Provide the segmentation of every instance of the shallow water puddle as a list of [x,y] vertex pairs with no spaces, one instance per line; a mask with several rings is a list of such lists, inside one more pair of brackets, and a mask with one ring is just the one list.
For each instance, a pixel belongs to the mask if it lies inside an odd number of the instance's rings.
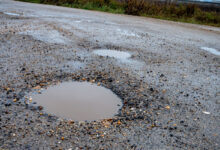
[[121,99],[117,96],[110,90],[100,86],[86,82],[65,82],[58,85],[50,87],[40,94],[33,95],[32,98],[34,102],[37,102],[37,104],[43,106],[45,111],[48,113],[50,113],[66,119],[70,119],[78,121],[86,121],[84,120],[90,121],[110,118],[117,114],[118,110],[121,108],[122,104]]
[[220,55],[220,51],[217,50],[213,48],[205,47],[201,47],[201,49],[209,52],[216,55]]
[[108,57],[106,56],[110,57],[113,57],[119,59],[127,59],[131,57],[131,56],[132,55],[127,52],[118,51],[114,50],[103,49],[99,50],[95,50],[94,53],[95,54],[101,56],[103,56]]
[[19,14],[7,12],[3,12],[4,14],[14,16],[21,16]]

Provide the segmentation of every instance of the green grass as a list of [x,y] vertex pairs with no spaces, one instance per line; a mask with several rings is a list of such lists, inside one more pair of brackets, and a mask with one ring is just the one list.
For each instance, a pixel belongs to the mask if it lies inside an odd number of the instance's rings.
[[210,12],[201,10],[200,8],[194,5],[188,4],[190,5],[177,5],[173,3],[169,4],[164,4],[152,2],[147,2],[143,0],[126,0],[126,2],[120,2],[116,0],[18,0],[20,1],[36,3],[48,4],[68,7],[85,9],[88,10],[94,10],[113,13],[133,15],[150,17],[159,19],[176,21],[196,24],[200,24],[209,25],[213,26],[220,27],[220,13],[216,12]]

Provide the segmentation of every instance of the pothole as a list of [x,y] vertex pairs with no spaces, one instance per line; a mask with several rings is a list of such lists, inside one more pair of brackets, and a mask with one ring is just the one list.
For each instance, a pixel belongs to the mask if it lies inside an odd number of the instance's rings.
[[98,50],[93,51],[94,54],[101,56],[108,57],[106,56],[111,57],[113,57],[117,59],[123,59],[123,60],[127,59],[131,57],[131,54],[127,52],[118,51],[114,50],[102,49]]
[[58,85],[49,87],[44,91],[40,94],[33,94],[32,97],[33,101],[39,105],[43,106],[45,111],[48,113],[53,114],[62,118],[69,119],[77,121],[91,121],[111,118],[119,112],[117,111],[121,108],[122,104],[121,99],[110,90],[100,86],[86,82],[65,82]]

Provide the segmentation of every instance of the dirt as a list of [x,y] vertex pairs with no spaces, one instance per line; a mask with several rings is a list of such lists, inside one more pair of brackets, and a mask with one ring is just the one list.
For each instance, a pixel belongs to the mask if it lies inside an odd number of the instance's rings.
[[[18,2],[7,0],[0,0],[0,112],[0,148],[5,149],[220,149],[220,67],[220,56],[203,49],[204,47],[220,52],[220,28],[165,21],[149,18],[120,15],[53,6]],[[123,105],[116,116],[111,118],[92,122],[67,120],[46,112],[42,106],[34,105],[34,101],[27,103],[26,96],[39,88],[46,88],[58,83],[68,81],[84,81],[93,82],[111,90],[122,99]],[[123,60],[113,57],[95,55],[94,51],[105,49],[129,53],[130,57]]]

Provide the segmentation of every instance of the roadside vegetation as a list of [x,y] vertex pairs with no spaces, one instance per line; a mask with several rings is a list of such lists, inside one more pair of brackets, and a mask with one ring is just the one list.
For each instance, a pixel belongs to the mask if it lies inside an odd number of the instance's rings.
[[220,12],[213,11],[207,10],[205,10],[194,4],[182,4],[158,2],[154,2],[143,0],[123,0],[125,1],[117,0],[19,0],[21,1],[48,4],[77,8],[79,8],[91,10],[95,10],[107,12],[125,14],[141,16],[146,16],[150,17],[163,19],[168,20],[178,21],[191,23],[200,24],[210,25],[220,27]]

